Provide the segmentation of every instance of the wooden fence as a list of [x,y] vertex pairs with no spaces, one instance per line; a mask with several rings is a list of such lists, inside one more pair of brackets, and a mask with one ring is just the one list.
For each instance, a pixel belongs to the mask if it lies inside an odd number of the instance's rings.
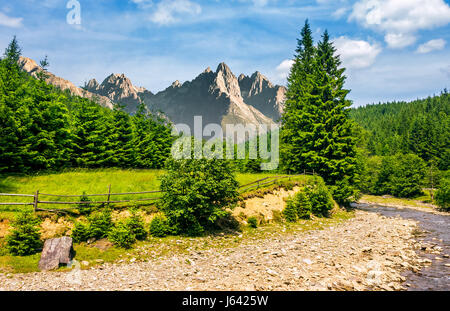
[[[158,201],[161,197],[141,198],[130,200],[111,200],[111,197],[114,197],[126,195],[138,195],[163,193],[163,191],[150,191],[138,192],[116,193],[111,193],[111,184],[108,187],[108,193],[100,194],[67,195],[52,194],[40,193],[38,189],[34,194],[18,194],[0,193],[0,196],[11,197],[26,197],[33,198],[33,202],[14,202],[6,203],[0,202],[0,206],[5,205],[21,205],[23,206],[32,205],[35,211],[61,212],[65,214],[69,210],[79,208],[77,207],[69,207],[65,210],[45,209],[39,207],[39,204],[52,205],[71,205],[94,204],[106,204],[106,205],[119,203],[142,202]],[[314,171],[311,173],[305,171],[303,174],[274,176],[263,178],[247,184],[241,185],[239,188],[241,194],[251,189],[255,188],[257,189],[263,186],[268,186],[274,184],[278,181],[284,179],[289,179],[305,175],[315,175]],[[106,197],[106,201],[52,201],[40,200],[41,196],[57,198],[79,198],[83,196],[86,197]]]

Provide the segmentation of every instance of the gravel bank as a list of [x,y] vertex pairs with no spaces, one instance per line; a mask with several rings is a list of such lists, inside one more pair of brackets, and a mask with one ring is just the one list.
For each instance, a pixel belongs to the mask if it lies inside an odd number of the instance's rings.
[[398,218],[387,218],[376,214],[363,211],[355,211],[355,217],[340,224],[323,230],[289,233],[274,233],[262,238],[248,238],[237,247],[225,249],[211,249],[186,255],[181,255],[140,262],[121,264],[106,264],[85,270],[75,269],[71,272],[47,272],[24,274],[0,274],[0,290],[368,290],[401,290],[406,288],[405,279],[400,274],[407,269],[418,271],[425,262],[419,258],[414,250],[422,248],[414,239],[415,222]]

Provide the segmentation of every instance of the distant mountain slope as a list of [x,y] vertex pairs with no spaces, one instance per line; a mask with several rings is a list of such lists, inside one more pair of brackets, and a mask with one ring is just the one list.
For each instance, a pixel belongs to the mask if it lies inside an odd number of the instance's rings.
[[214,73],[210,68],[209,68],[193,80],[182,84],[177,81],[165,90],[151,97],[147,103],[151,105],[151,108],[163,111],[174,123],[185,123],[193,128],[193,124],[194,116],[203,116],[203,124],[213,123],[220,124],[225,129],[227,124],[267,124],[265,125],[274,124],[273,120],[266,116],[254,107],[246,104],[242,96],[238,80],[227,65],[221,62]]
[[239,75],[239,83],[241,90],[241,94],[245,102],[259,110],[265,115],[277,122],[279,121],[283,112],[286,89],[284,86],[273,85],[269,80],[269,79],[257,71],[250,77],[243,74]]
[[141,96],[150,97],[154,95],[144,88],[140,87],[135,87],[132,83],[130,79],[123,74],[111,74],[100,84],[94,79],[91,80],[86,84],[85,89],[90,92],[109,98],[111,101],[119,103],[125,105],[125,110],[131,113],[135,112],[139,103],[141,102]]
[[[50,72],[47,72],[48,77],[46,80],[47,83],[55,86],[63,90],[69,90],[72,95],[77,96],[83,97],[94,101],[98,103],[102,106],[112,109],[113,107],[113,102],[107,97],[102,96],[88,91],[81,88],[77,87],[71,82],[55,75]],[[31,76],[37,77],[37,73],[41,72],[42,68],[33,60],[29,58],[25,57],[20,57],[19,64],[24,71],[28,72]]]

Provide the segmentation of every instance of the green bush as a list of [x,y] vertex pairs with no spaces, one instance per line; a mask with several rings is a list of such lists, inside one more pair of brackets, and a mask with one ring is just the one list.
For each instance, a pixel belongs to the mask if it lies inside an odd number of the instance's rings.
[[136,241],[136,236],[131,229],[127,222],[120,222],[113,228],[111,230],[108,235],[108,239],[116,245],[122,248],[128,249],[131,248]]
[[296,222],[298,219],[297,213],[297,209],[293,201],[293,198],[290,198],[287,202],[285,207],[282,213],[283,213],[283,217],[289,222]]
[[350,206],[350,203],[358,201],[361,196],[359,191],[354,184],[350,181],[348,177],[343,178],[343,179],[336,181],[334,185],[328,186],[334,200],[338,203],[343,206]]
[[328,216],[330,212],[334,205],[333,202],[333,198],[330,191],[321,178],[316,178],[314,182],[308,184],[305,188],[305,193],[309,200],[311,207],[311,211],[315,216],[324,217]]
[[148,234],[146,230],[145,229],[145,225],[143,220],[141,216],[138,215],[136,210],[132,209],[131,211],[130,209],[131,215],[132,214],[130,218],[127,219],[125,223],[126,225],[129,229],[135,236],[137,240],[141,240],[141,241],[146,239]]
[[163,237],[167,236],[170,232],[169,222],[168,221],[166,217],[162,215],[156,215],[152,220],[150,224],[150,234],[155,237]]
[[73,229],[72,228],[72,232],[71,236],[73,240],[73,242],[78,243],[84,242],[88,240],[90,237],[89,225],[81,222],[76,222]]
[[414,154],[402,155],[404,154],[397,154],[399,155],[385,157],[383,158],[381,167],[375,187],[377,192],[376,194],[382,195],[383,194],[390,194],[397,197],[409,198],[422,194],[422,184],[425,174],[425,163],[421,158]]
[[285,219],[289,222],[295,222],[299,219],[310,219],[311,213],[311,204],[307,195],[302,191],[300,191],[287,201],[286,207],[283,211],[283,215]]
[[13,228],[11,232],[6,238],[7,243],[7,247],[9,251],[12,255],[21,256],[25,256],[34,254],[40,251],[42,247],[42,244],[39,225],[40,223],[39,219],[34,215],[32,211],[25,211],[20,213],[12,224]]
[[111,215],[111,211],[108,209],[103,210],[105,211],[95,213],[88,217],[88,222],[86,223],[77,222],[74,227],[72,231],[72,237],[75,242],[84,242],[91,238],[97,239],[106,238],[114,226]]
[[450,179],[448,178],[443,178],[440,183],[440,187],[436,193],[435,196],[435,200],[438,206],[445,210],[450,210]]
[[80,214],[83,215],[87,215],[91,214],[93,210],[93,206],[91,203],[91,201],[84,191],[83,194],[80,198],[80,202],[87,202],[78,204],[78,209]]
[[250,217],[247,220],[248,225],[252,228],[257,228],[258,224],[258,221],[256,217],[254,216]]
[[221,218],[227,216],[226,208],[233,208],[238,201],[239,196],[238,189],[239,185],[235,178],[231,163],[227,161],[214,159],[205,159],[179,160],[169,159],[166,164],[167,173],[161,177],[161,189],[164,193],[160,202],[160,210],[164,212],[168,219],[170,224],[176,231],[176,233],[185,233],[189,235],[198,235],[202,233],[208,228],[212,229],[216,227],[216,221]]
[[95,213],[88,217],[89,227],[89,237],[92,238],[99,239],[107,237],[110,232],[114,226],[111,215],[111,210],[105,209],[104,211]]

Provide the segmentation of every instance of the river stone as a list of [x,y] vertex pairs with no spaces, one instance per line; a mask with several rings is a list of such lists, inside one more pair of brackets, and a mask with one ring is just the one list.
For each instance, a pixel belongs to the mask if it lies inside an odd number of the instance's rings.
[[72,249],[73,243],[72,238],[68,237],[63,237],[61,238],[57,238],[46,240],[44,246],[39,263],[39,269],[45,271],[56,269],[59,267],[59,264],[69,264],[72,258],[73,253]]

